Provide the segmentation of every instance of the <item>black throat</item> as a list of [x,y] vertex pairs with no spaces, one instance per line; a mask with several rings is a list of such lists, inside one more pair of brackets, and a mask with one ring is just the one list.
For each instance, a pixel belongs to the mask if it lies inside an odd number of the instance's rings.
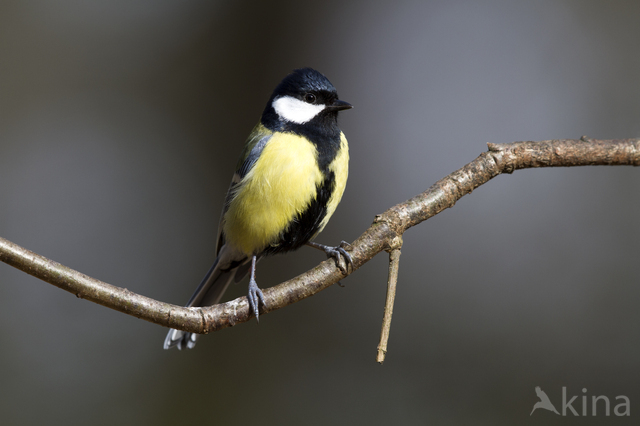
[[289,132],[304,137],[315,145],[318,153],[318,163],[321,170],[326,177],[328,173],[328,167],[337,154],[341,144],[341,132],[337,123],[337,111],[325,111],[321,112],[311,120],[302,124],[280,120],[272,105],[264,111],[261,121],[264,126],[270,130],[276,132]]

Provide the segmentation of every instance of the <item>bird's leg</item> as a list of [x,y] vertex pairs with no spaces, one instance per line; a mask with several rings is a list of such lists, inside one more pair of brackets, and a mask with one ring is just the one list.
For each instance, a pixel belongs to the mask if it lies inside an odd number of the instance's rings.
[[250,280],[248,290],[248,299],[250,307],[256,317],[256,319],[259,323],[259,303],[261,302],[263,306],[266,306],[263,294],[261,290],[257,285],[255,278],[256,264],[257,261],[256,256],[252,256],[252,261],[250,275]]
[[[309,241],[305,244],[309,246],[321,250],[325,252],[328,258],[333,258],[337,267],[344,273],[346,274],[350,265],[353,270],[353,264],[352,259],[350,255],[345,249],[345,247],[350,247],[349,243],[342,241],[339,245],[334,247],[321,244]],[[343,267],[341,261],[341,256],[344,257],[346,267]]]

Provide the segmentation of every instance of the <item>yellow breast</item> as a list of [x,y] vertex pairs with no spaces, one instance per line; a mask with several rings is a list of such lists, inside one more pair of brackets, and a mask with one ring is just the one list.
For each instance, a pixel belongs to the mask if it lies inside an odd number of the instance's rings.
[[260,252],[270,245],[276,243],[280,235],[297,215],[301,214],[315,196],[317,186],[322,180],[323,176],[317,165],[317,151],[314,145],[304,138],[290,133],[275,133],[268,142],[254,166],[241,181],[236,190],[236,195],[231,202],[225,216],[224,230],[226,241],[241,250],[249,256]]

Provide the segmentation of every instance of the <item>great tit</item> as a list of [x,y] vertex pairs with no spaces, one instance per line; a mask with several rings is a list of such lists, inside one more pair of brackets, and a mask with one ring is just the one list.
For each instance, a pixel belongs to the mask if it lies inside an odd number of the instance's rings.
[[[333,247],[311,242],[324,228],[341,200],[348,176],[348,143],[337,122],[338,112],[353,107],[348,103],[339,99],[336,89],[322,73],[310,68],[295,69],[283,79],[273,92],[259,121],[247,139],[225,200],[218,229],[217,258],[186,306],[206,306],[217,304],[232,281],[238,282],[250,272],[248,296],[251,311],[259,318],[259,303],[265,304],[264,297],[255,280],[256,263],[263,256],[292,251],[306,244],[324,251],[344,271],[340,261],[342,256],[347,267],[353,263],[343,244]],[[164,342],[164,348],[193,348],[199,335],[171,329]]]

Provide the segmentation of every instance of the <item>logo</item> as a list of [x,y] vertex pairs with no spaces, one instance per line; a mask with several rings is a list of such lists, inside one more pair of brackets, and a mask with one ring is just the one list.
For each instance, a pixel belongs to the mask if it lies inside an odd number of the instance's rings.
[[549,398],[545,392],[541,390],[542,389],[538,386],[534,389],[540,401],[536,402],[530,415],[531,416],[535,410],[539,408],[551,411],[559,415],[559,413],[551,402]]
[[[593,396],[589,399],[586,388],[581,389],[583,393],[580,406],[576,401],[578,395],[573,396],[567,400],[567,388],[562,386],[562,414],[560,414],[546,393],[537,385],[535,391],[539,401],[535,403],[531,412],[530,417],[538,409],[542,409],[550,411],[558,415],[567,416],[568,411],[574,416],[610,416],[612,403],[611,399],[605,395]],[[614,402],[617,404],[613,407],[613,414],[616,416],[630,416],[630,402],[629,398],[623,395],[615,396]],[[577,408],[580,410],[582,414],[579,414]]]

